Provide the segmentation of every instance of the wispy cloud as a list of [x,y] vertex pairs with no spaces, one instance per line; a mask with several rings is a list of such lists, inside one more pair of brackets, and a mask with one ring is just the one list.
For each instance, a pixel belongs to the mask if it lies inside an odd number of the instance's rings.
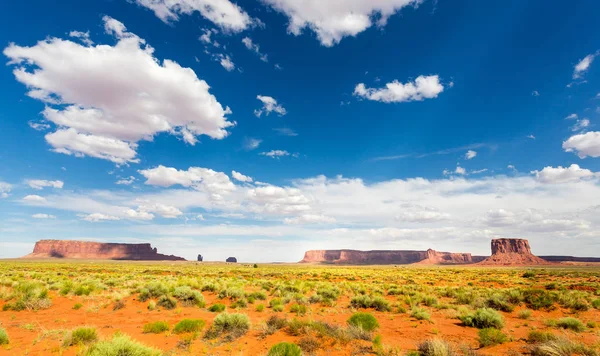
[[378,161],[395,160],[407,158],[423,158],[436,155],[445,155],[460,152],[465,150],[469,150],[483,148],[488,148],[494,151],[497,147],[493,145],[482,143],[477,143],[458,147],[439,150],[431,152],[423,153],[412,153],[395,155],[385,156],[381,156],[373,158],[372,161]]

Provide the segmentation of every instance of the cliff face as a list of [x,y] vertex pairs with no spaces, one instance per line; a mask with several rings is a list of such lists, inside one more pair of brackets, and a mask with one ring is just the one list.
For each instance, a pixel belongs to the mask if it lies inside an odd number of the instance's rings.
[[186,260],[178,256],[158,254],[156,248],[152,248],[149,243],[139,244],[105,243],[82,241],[56,240],[39,240],[35,245],[33,252],[24,258],[46,258],[50,257],[80,259],[99,259],[122,260],[168,260],[175,261]]
[[528,240],[522,239],[493,239],[491,243],[492,256],[479,263],[485,265],[534,265],[549,264],[549,262],[532,254]]
[[474,263],[471,254],[467,253],[457,253],[439,252],[431,249],[426,251],[402,250],[380,250],[370,251],[348,250],[314,250],[306,251],[305,255],[301,263],[320,263],[343,264],[410,264],[414,263],[429,264],[463,264]]

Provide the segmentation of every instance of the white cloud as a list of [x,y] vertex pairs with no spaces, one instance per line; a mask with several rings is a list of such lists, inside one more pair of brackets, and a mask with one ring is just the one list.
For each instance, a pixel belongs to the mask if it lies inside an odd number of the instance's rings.
[[117,180],[116,184],[119,185],[131,185],[136,179],[135,177],[131,176],[127,178],[124,178]]
[[533,134],[531,134],[526,137],[533,140],[537,139],[536,138]]
[[540,93],[536,90],[535,89],[532,93],[532,96],[536,96],[534,97],[540,96]]
[[573,79],[578,79],[582,77],[589,68],[595,58],[597,54],[598,53],[593,53],[595,54],[590,54],[585,57],[582,59],[575,65],[573,75]]
[[89,46],[93,44],[94,43],[90,38],[90,36],[89,31],[85,32],[79,31],[70,31],[69,34],[70,37],[76,38],[80,39],[83,43]]
[[466,173],[466,172],[465,168],[458,166],[457,166],[454,172],[455,173],[461,175],[465,175]]
[[146,213],[155,213],[160,215],[165,218],[175,218],[183,214],[178,208],[159,203],[155,203],[153,204],[144,204],[139,206],[138,211],[143,214]]
[[42,213],[32,214],[32,218],[39,219],[55,219],[56,217],[56,216],[48,214]]
[[199,12],[201,16],[218,26],[225,31],[238,32],[248,29],[252,25],[254,21],[242,8],[228,0],[135,0],[136,3],[153,11],[157,17],[166,23],[178,21],[180,15],[190,15],[195,12]]
[[584,119],[578,120],[576,122],[571,128],[571,130],[575,132],[584,130],[586,128],[590,125],[590,123],[589,119],[585,118]]
[[394,218],[397,220],[403,222],[429,223],[442,221],[443,220],[448,220],[451,216],[450,214],[437,211],[436,209],[431,208],[413,204],[402,204],[402,211]]
[[46,187],[50,187],[59,189],[63,188],[65,182],[58,180],[51,181],[47,180],[26,180],[26,184],[30,186],[31,188],[35,189],[40,190]]
[[23,198],[23,201],[31,202],[36,203],[46,202],[46,200],[45,198],[38,195],[28,195]]
[[243,37],[242,42],[248,50],[252,51],[258,55],[262,62],[268,62],[268,57],[267,55],[260,52],[260,47],[258,44],[254,43],[252,39],[248,37]]
[[271,112],[275,112],[281,116],[288,114],[286,110],[282,105],[278,104],[277,100],[270,96],[266,96],[258,95],[257,99],[261,101],[263,105],[261,109],[254,110],[254,114],[259,118],[264,113],[268,116]]
[[160,165],[159,167],[138,171],[147,179],[145,184],[150,185],[165,187],[176,185],[180,185],[186,187],[190,187],[200,191],[204,191],[211,194],[212,198],[218,200],[222,199],[222,196],[234,191],[236,187],[225,173],[221,172],[217,172],[211,169],[196,167],[191,167],[187,170],[178,170],[174,168]]
[[377,26],[385,26],[389,17],[396,13],[406,6],[419,4],[421,0],[375,0],[365,1],[361,0],[339,1],[305,0],[263,0],[276,10],[286,15],[289,19],[288,32],[298,36],[305,27],[315,32],[322,46],[332,46],[340,42],[344,37],[355,36],[369,28],[376,22]]
[[290,136],[295,137],[293,136],[298,136],[298,133],[294,131],[295,130],[288,128],[285,127],[281,128],[274,128],[273,130],[277,132],[279,135],[286,136]]
[[472,150],[468,150],[465,155],[465,159],[470,160],[477,156],[477,152]]
[[408,82],[404,84],[396,80],[386,84],[385,88],[366,88],[365,83],[359,83],[354,90],[354,95],[363,98],[374,101],[378,101],[386,103],[393,103],[415,101],[420,101],[427,99],[436,98],[444,89],[443,85],[439,82],[439,75],[423,76],[422,75],[416,78],[414,82]]
[[247,192],[247,196],[251,203],[250,210],[255,213],[278,214],[287,214],[302,213],[310,210],[310,199],[305,196],[299,189],[286,187],[269,186],[265,186],[252,189]]
[[86,215],[82,217],[83,220],[91,222],[110,221],[115,221],[120,220],[120,218],[115,216],[98,213],[91,213],[93,214]]
[[163,132],[187,137],[186,142],[193,144],[197,135],[206,135],[215,139],[222,139],[228,135],[227,128],[234,125],[224,117],[232,112],[228,108],[224,108],[209,91],[209,85],[204,81],[199,79],[191,69],[182,67],[172,60],[160,61],[153,56],[154,49],[138,36],[128,32],[123,24],[105,15],[104,22],[106,31],[118,38],[115,46],[104,45],[88,46],[57,38],[48,38],[31,47],[22,47],[12,43],[3,52],[16,67],[13,72],[17,80],[29,88],[28,96],[44,102],[47,106],[42,113],[46,120],[58,126],[57,131],[46,135],[46,139],[56,152],[81,156],[85,155],[110,160],[116,163],[137,162],[136,156],[137,142],[141,140],[152,140],[154,135]]
[[579,116],[575,113],[573,113],[564,118],[567,120],[577,119],[578,117]]
[[258,148],[262,142],[262,140],[261,139],[251,138],[245,138],[243,143],[244,149],[249,151]]
[[30,121],[29,120],[28,125],[35,130],[40,131],[42,131],[47,130],[51,128],[51,125],[48,124],[43,122],[38,122]]
[[286,156],[290,156],[290,154],[288,151],[284,150],[272,150],[268,152],[261,152],[260,155],[261,155],[273,158],[278,158]]
[[12,186],[11,184],[1,181],[0,182],[0,198],[6,198],[8,197],[10,192],[11,192]]
[[587,169],[582,169],[578,164],[573,164],[569,167],[565,168],[561,166],[555,167],[548,166],[539,171],[536,170],[531,172],[539,182],[547,184],[556,184],[572,182],[576,182],[582,179],[596,177],[600,176]]
[[330,217],[320,214],[304,214],[297,217],[291,218],[285,218],[284,221],[285,224],[297,225],[302,224],[332,224],[336,222],[335,218]]
[[249,183],[253,181],[253,180],[251,177],[247,176],[235,171],[232,171],[232,177],[236,180],[241,182],[245,182]]
[[518,171],[514,165],[510,164],[507,167],[507,169],[512,170],[510,171],[516,172]]
[[571,137],[567,140],[563,142],[562,147],[566,152],[572,152],[576,153],[582,159],[588,156],[593,157],[600,157],[600,131],[592,131],[582,134],[578,134]]
[[217,54],[214,58],[220,63],[223,68],[230,72],[234,70],[236,67],[229,55],[219,54]]
[[199,38],[200,41],[206,44],[211,44],[212,42],[211,37],[213,33],[213,30],[208,29],[204,29],[203,32],[203,33]]

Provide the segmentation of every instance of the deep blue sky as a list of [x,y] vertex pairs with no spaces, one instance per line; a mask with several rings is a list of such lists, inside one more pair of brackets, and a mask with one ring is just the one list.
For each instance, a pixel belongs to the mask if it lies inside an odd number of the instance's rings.
[[[163,132],[155,135],[152,141],[141,140],[136,151],[139,162],[117,165],[109,160],[56,153],[43,136],[62,128],[54,123],[41,132],[30,127],[29,121],[43,122],[44,102],[27,96],[27,87],[12,74],[19,65],[9,64],[0,69],[0,180],[10,185],[0,203],[0,243],[7,243],[0,257],[23,254],[37,238],[148,239],[139,229],[153,225],[182,227],[184,218],[204,214],[203,226],[269,226],[303,248],[330,247],[347,238],[326,233],[341,228],[402,229],[459,228],[461,232],[445,235],[436,233],[429,247],[487,252],[487,236],[529,235],[523,221],[513,224],[481,223],[488,213],[503,210],[520,217],[525,209],[547,210],[540,221],[582,219],[588,227],[582,231],[550,229],[556,239],[571,238],[587,247],[599,233],[594,223],[580,214],[597,203],[582,201],[578,207],[560,201],[575,194],[593,198],[598,186],[594,172],[600,171],[600,160],[594,156],[594,140],[586,159],[566,150],[562,143],[575,135],[597,132],[600,103],[600,67],[595,61],[574,80],[574,67],[588,54],[594,59],[600,46],[597,18],[600,3],[591,0],[574,3],[539,1],[424,1],[417,7],[407,6],[395,12],[383,27],[371,26],[328,47],[307,26],[299,36],[287,32],[288,15],[271,7],[268,2],[238,1],[239,8],[249,16],[264,23],[236,33],[225,31],[195,11],[167,24],[151,11],[129,0],[4,2],[0,7],[0,45],[29,47],[50,37],[81,43],[69,36],[69,31],[88,31],[93,44],[114,46],[119,39],[105,32],[103,16],[113,17],[155,49],[153,56],[161,63],[165,58],[192,69],[198,78],[207,82],[218,102],[233,111],[226,119],[237,122],[225,139],[213,139],[201,134],[195,146],[184,143],[180,136]],[[258,198],[256,207],[245,207],[246,191],[238,192],[242,198],[231,199],[245,208],[231,208],[166,204],[183,212],[175,218],[132,221],[117,214],[109,221],[92,222],[81,220],[96,211],[87,206],[80,209],[50,200],[42,206],[21,201],[27,195],[62,197],[124,194],[127,199],[105,198],[116,206],[136,207],[140,195],[155,193],[164,195],[183,186],[150,184],[139,172],[161,165],[187,171],[189,167],[205,167],[231,176],[232,170],[278,187],[298,187],[311,206],[301,213],[264,212],[269,202]],[[466,208],[464,212],[442,211],[448,205],[460,210],[464,201],[447,202],[454,194],[434,188],[425,193],[412,186],[407,199],[403,188],[389,196],[401,208],[388,218],[357,219],[354,213],[343,212],[327,197],[357,193],[355,189],[342,193],[322,193],[298,186],[297,180],[316,176],[358,178],[367,187],[396,180],[422,178],[440,185],[461,182],[475,186],[484,181],[495,186],[484,192],[505,196],[505,202]],[[356,84],[378,89],[393,81],[408,83],[420,76],[437,75],[445,89],[434,97],[390,104],[353,95]],[[424,210],[448,213],[454,217],[430,221],[401,220],[403,203],[421,201],[417,194],[436,195],[442,200],[421,205]],[[531,171],[575,164],[588,171],[566,181],[542,185]],[[322,237],[286,229],[297,224],[282,223],[299,215],[327,216],[317,228]],[[261,232],[249,231],[246,237],[222,231],[223,247],[242,252],[249,239],[261,239]],[[256,95],[273,96],[288,114],[256,117],[253,112],[262,106]],[[531,197],[531,206],[520,195],[519,188],[531,181],[542,197],[555,196],[557,206],[547,206],[548,201]],[[184,235],[155,233],[151,240],[163,250],[179,252],[171,241]],[[65,186],[32,191],[27,179],[60,180]],[[339,247],[398,248],[393,240],[349,243]],[[185,236],[193,246],[202,246],[217,234],[211,231]],[[237,70],[226,71],[205,49],[214,54],[229,55]],[[270,59],[267,64],[241,42],[249,36]],[[212,37],[222,45],[218,48],[198,41],[204,29],[219,29]],[[223,221],[209,213],[245,214],[244,219]],[[402,237],[402,247],[420,247],[420,237]],[[579,120],[588,119],[588,127],[572,130],[577,121],[564,119],[575,112]],[[476,242],[462,238],[468,232],[490,230]],[[276,159],[260,154],[283,149],[291,154]],[[251,150],[243,147],[249,138],[262,140],[259,147]],[[117,179],[132,176],[137,179],[132,185],[114,185]],[[292,129],[298,136],[279,135],[275,128]],[[458,164],[467,174],[443,174],[444,170],[454,171]],[[52,214],[52,219],[34,219],[33,214]],[[55,109],[81,103],[46,104]],[[464,159],[468,149],[478,152],[474,159]],[[310,237],[332,242],[328,244],[310,243]],[[295,260],[297,252],[281,258]],[[380,157],[407,156],[381,161]],[[314,224],[301,225],[304,229],[314,229]],[[273,260],[265,254],[256,260]],[[9,248],[9,243],[24,243]]]

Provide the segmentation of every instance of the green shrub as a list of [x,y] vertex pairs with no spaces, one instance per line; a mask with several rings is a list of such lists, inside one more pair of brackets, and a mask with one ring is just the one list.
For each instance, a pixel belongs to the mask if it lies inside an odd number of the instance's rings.
[[474,327],[482,329],[487,328],[494,328],[501,329],[504,325],[504,321],[502,316],[498,312],[493,309],[487,308],[481,308],[472,313],[460,316],[459,319],[467,326]]
[[380,326],[376,319],[372,314],[362,312],[358,312],[353,314],[347,321],[348,324],[359,328],[369,332],[376,330]]
[[596,300],[592,301],[592,306],[597,309],[600,309],[600,298],[598,299],[594,299]]
[[377,297],[372,298],[366,295],[357,295],[352,298],[350,302],[351,306],[355,308],[372,308],[379,311],[391,311],[391,307],[389,302],[384,298],[380,296],[375,296]]
[[537,275],[532,271],[528,271],[526,272],[521,276],[524,278],[533,278]]
[[200,319],[183,319],[174,326],[173,331],[174,334],[178,334],[194,332],[200,331],[206,324],[204,320]]
[[281,342],[271,347],[268,353],[268,356],[302,356],[302,349],[297,345],[293,343],[285,342]]
[[573,342],[569,340],[560,338],[560,339],[553,340],[538,344],[535,345],[531,350],[531,356],[569,356],[573,355],[592,356],[596,356],[599,354],[594,350],[590,349],[584,345]]
[[92,327],[82,327],[73,330],[66,335],[63,341],[63,346],[66,347],[74,345],[83,344],[87,344],[97,341],[98,337],[96,329]]
[[166,309],[169,310],[175,309],[177,305],[177,301],[173,298],[163,295],[158,299],[157,304],[157,305]]
[[374,298],[373,299],[371,303],[371,307],[378,311],[382,311],[383,312],[387,311],[391,311],[391,307],[389,302],[384,298],[379,296],[378,296]]
[[446,342],[442,340],[438,339],[433,339],[431,340],[427,340],[419,344],[418,349],[419,353],[417,354],[420,356],[454,356],[455,352],[453,348]]
[[0,326],[0,345],[4,345],[9,344],[10,340],[8,335],[6,331],[2,328]]
[[532,315],[532,311],[528,309],[523,309],[518,312],[518,318],[526,320],[530,318]]
[[207,309],[211,312],[223,312],[226,308],[225,304],[217,303],[212,305]]
[[159,282],[155,282],[148,284],[144,289],[140,290],[139,299],[140,301],[144,302],[152,298],[159,298],[167,295],[169,290],[166,286]]
[[245,308],[248,306],[248,303],[246,299],[242,298],[240,299],[239,299],[230,304],[230,306],[232,309],[236,309]]
[[290,312],[295,313],[299,316],[302,316],[306,314],[307,310],[307,309],[306,305],[300,304],[295,304],[290,307]]
[[514,306],[510,304],[505,296],[501,294],[493,294],[492,296],[485,301],[485,305],[490,308],[506,312],[511,312],[514,310]]
[[540,343],[557,340],[558,338],[557,336],[549,332],[535,331],[530,331],[528,335],[527,342],[530,343]]
[[73,307],[72,309],[74,310],[78,310],[84,306],[80,303],[76,303]]
[[143,332],[144,333],[148,333],[159,334],[167,331],[171,329],[168,323],[163,321],[158,321],[156,322],[148,323],[144,325]]
[[235,314],[221,313],[214,319],[213,323],[205,335],[205,338],[210,339],[216,338],[224,334],[228,339],[232,340],[245,334],[250,329],[250,322],[248,317],[244,314]]
[[432,307],[438,305],[439,302],[437,298],[433,296],[426,296],[421,300],[422,304],[427,305],[425,306]]
[[544,290],[534,289],[530,289],[523,292],[523,298],[526,305],[530,308],[536,310],[544,309],[549,310],[553,309],[555,300],[551,293]]
[[148,304],[147,309],[151,311],[156,309],[156,302],[154,301],[150,301]]
[[203,295],[198,291],[192,289],[188,286],[176,287],[173,293],[173,297],[180,301],[184,306],[197,306],[201,308],[205,307],[205,300]]
[[265,307],[263,304],[258,304],[257,306],[256,304],[255,311],[260,312],[264,311]]
[[508,337],[503,333],[499,330],[494,328],[486,328],[479,330],[478,336],[479,342],[481,347],[496,345],[504,343],[508,341]]
[[416,307],[411,310],[411,317],[412,317],[418,320],[430,320],[430,314],[425,309],[417,307]]
[[282,312],[284,310],[284,306],[281,304],[277,304],[272,307],[272,310],[275,312]]
[[162,352],[146,346],[130,339],[128,336],[122,335],[113,337],[111,341],[101,341],[94,344],[85,352],[85,356],[160,356]]
[[557,321],[556,326],[564,329],[568,329],[577,332],[581,332],[585,330],[586,328],[584,324],[578,319],[571,317],[564,317],[566,318],[562,318]]

